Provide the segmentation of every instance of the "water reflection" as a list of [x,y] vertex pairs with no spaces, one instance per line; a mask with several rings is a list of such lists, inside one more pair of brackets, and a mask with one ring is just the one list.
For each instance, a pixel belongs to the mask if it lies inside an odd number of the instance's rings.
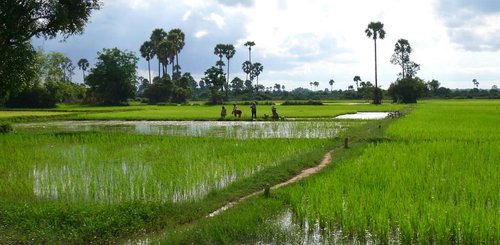
[[276,122],[257,122],[225,121],[122,121],[62,121],[58,122],[27,123],[16,125],[16,131],[31,131],[42,132],[65,131],[96,131],[119,132],[130,132],[134,133],[158,135],[181,136],[220,137],[224,137],[244,139],[253,138],[329,138],[334,137],[343,131],[357,123],[353,122],[317,121],[298,121]]

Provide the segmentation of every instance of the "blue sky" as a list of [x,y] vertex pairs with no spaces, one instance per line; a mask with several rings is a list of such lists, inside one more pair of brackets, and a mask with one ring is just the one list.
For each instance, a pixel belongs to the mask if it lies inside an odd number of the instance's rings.
[[[34,39],[34,45],[47,51],[59,51],[71,58],[75,64],[81,58],[86,58],[93,64],[97,53],[103,49],[116,47],[135,52],[139,56],[139,46],[148,39],[153,29],[162,28],[167,31],[174,28],[181,28],[186,33],[186,44],[180,55],[180,64],[183,72],[191,72],[197,80],[202,77],[205,70],[216,63],[217,57],[213,53],[214,46],[219,43],[229,43],[236,46],[236,55],[231,61],[231,77],[246,78],[240,66],[248,57],[248,51],[242,44],[251,39],[256,43],[252,52],[252,62],[261,62],[265,68],[258,81],[268,87],[276,83],[284,84],[287,90],[299,87],[309,87],[309,82],[319,81],[321,89],[329,87],[328,80],[335,79],[334,89],[347,89],[355,75],[359,75],[365,81],[374,81],[373,41],[365,36],[364,31],[370,21],[380,21],[385,24],[386,38],[378,41],[379,83],[385,89],[396,79],[399,68],[389,62],[396,41],[400,38],[408,39],[413,48],[412,59],[422,66],[418,76],[425,80],[438,79],[443,86],[451,88],[472,88],[472,79],[477,79],[480,83],[479,87],[489,89],[493,85],[500,86],[500,28],[500,0],[422,0],[418,1],[402,0],[353,0],[349,1],[329,0],[312,0],[308,1],[284,0],[105,0],[102,9],[93,13],[83,35],[69,37],[66,41]],[[139,75],[147,77],[147,62],[142,58],[139,63]],[[78,70],[73,79],[81,82]]]

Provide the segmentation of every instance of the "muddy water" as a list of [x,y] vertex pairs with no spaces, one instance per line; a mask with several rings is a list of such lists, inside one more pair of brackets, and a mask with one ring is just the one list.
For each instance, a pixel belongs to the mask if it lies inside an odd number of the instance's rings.
[[254,138],[329,138],[334,137],[356,123],[352,122],[318,121],[319,122],[309,121],[265,122],[217,121],[114,121],[60,121],[56,122],[27,123],[15,125],[15,130],[21,132],[25,131],[46,132],[75,131],[101,131],[160,135],[179,136],[226,137],[243,139]]

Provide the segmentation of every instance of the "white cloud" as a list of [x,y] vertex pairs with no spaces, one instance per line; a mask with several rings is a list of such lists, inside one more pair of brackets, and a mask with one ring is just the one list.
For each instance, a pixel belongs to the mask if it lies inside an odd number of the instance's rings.
[[182,21],[186,22],[187,21],[188,21],[192,13],[192,11],[190,10],[186,12],[185,13],[182,18]]
[[208,16],[207,20],[214,22],[219,29],[223,29],[223,28],[225,24],[225,18],[222,16],[218,14],[214,13],[210,13],[209,18]]
[[195,37],[199,39],[207,35],[209,33],[205,30],[200,30],[202,31],[197,31],[194,35]]

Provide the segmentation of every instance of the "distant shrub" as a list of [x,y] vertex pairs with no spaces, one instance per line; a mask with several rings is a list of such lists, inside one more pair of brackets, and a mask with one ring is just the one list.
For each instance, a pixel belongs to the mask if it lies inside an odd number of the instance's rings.
[[323,105],[323,102],[315,100],[302,101],[292,100],[288,100],[281,104],[284,105]]
[[4,124],[0,124],[0,134],[5,134],[13,131],[13,129],[11,125],[12,124],[5,123]]

